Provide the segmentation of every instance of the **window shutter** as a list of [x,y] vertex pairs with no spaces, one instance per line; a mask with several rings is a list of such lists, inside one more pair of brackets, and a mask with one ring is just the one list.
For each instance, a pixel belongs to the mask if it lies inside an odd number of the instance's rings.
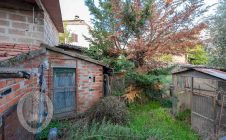
[[74,42],[78,42],[78,35],[76,34],[72,34],[73,43]]

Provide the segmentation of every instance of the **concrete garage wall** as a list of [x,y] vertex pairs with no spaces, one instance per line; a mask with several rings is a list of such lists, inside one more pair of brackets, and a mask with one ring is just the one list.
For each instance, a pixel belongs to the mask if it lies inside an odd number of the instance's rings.
[[9,43],[28,44],[32,44],[39,45],[44,39],[43,33],[44,29],[43,15],[40,13],[35,13],[36,20],[34,25],[33,22],[33,15],[32,11],[22,11],[9,9],[5,9],[1,8],[0,11],[0,42],[3,43]]
[[35,11],[33,17],[33,11],[29,11],[17,10],[0,8],[0,42],[3,43],[27,44],[32,45],[39,45],[42,43],[48,44],[49,46],[53,46],[58,45],[59,41],[58,31],[50,18],[48,13],[47,12],[39,11]]

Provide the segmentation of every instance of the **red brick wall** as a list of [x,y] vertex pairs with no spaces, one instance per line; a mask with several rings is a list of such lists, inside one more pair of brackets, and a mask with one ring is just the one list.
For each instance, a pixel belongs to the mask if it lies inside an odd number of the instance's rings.
[[[0,98],[0,113],[2,113],[12,106],[16,104],[23,95],[27,93],[31,93],[37,90],[39,90],[38,80],[38,76],[37,76],[33,74],[30,79],[18,78],[12,78],[4,79],[0,79],[0,92],[4,91],[11,88],[12,89],[11,93],[8,94],[2,98]],[[42,64],[45,57],[44,54],[43,56],[39,56],[31,59],[32,60],[28,60],[21,64],[19,64],[14,68],[27,68],[33,71],[34,73],[38,71],[38,68],[40,64]]]
[[[64,55],[57,53],[52,52],[48,51],[47,56],[44,55],[33,58],[22,63],[14,67],[19,68],[25,68],[32,69],[33,72],[38,72],[38,68],[41,63],[48,58],[49,66],[48,70],[45,73],[46,80],[48,87],[47,91],[50,98],[52,98],[53,90],[53,67],[63,67],[74,68],[76,72],[76,110],[78,113],[83,112],[89,108],[102,97],[103,93],[103,67],[83,60],[81,60]],[[38,76],[32,75],[33,76],[29,79],[18,78],[0,79],[0,92],[10,88],[12,89],[12,92],[0,99],[0,113],[2,113],[12,106],[17,103],[20,98],[26,93],[34,92],[39,89],[38,80]],[[95,77],[95,82],[93,81],[93,77]]]
[[[77,79],[77,109],[79,113],[86,111],[88,108],[92,107],[93,104],[100,100],[100,99],[103,95],[103,67],[92,63],[81,60],[77,60],[77,75],[76,73]],[[93,81],[94,79],[95,76],[95,82]]]
[[[53,95],[53,68],[55,67],[59,67],[74,68],[76,71],[76,109],[77,113],[80,113],[85,111],[89,108],[102,97],[103,81],[103,67],[86,61],[74,58],[61,54],[50,51],[48,51],[48,55],[49,65],[50,66],[49,71],[48,81],[49,85],[49,95],[51,99]],[[89,76],[95,76],[95,82],[93,82],[93,78],[89,80]]]

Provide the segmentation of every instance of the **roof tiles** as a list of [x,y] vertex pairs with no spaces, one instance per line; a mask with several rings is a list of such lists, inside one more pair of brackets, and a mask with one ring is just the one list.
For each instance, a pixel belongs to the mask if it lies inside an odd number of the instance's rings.
[[15,44],[0,44],[0,61],[4,61],[11,58],[15,57],[21,54],[27,54],[32,51],[41,50],[41,48],[36,46],[27,45]]

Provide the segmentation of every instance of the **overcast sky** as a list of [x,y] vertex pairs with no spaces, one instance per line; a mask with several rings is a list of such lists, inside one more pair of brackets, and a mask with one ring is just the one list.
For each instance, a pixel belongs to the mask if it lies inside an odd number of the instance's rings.
[[[84,1],[85,0],[60,0],[61,9],[63,20],[65,20],[74,19],[75,15],[77,15],[82,19],[89,23],[90,23],[90,16],[91,18],[88,8],[85,6]],[[205,0],[206,4],[211,5],[218,2],[218,0]],[[211,10],[210,13],[211,14],[213,10]]]

